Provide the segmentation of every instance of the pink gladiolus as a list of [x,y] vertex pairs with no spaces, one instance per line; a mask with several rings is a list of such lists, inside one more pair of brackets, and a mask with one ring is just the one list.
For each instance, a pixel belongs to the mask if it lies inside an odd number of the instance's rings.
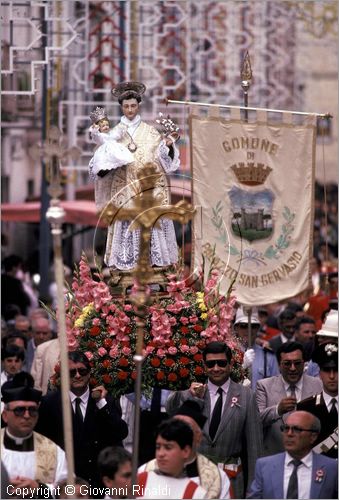
[[133,308],[131,304],[125,304],[124,307],[124,311],[128,312],[132,310]]
[[91,361],[93,358],[93,353],[89,351],[87,351],[84,353],[89,361]]
[[99,318],[94,318],[92,321],[92,325],[95,326],[99,326],[100,324],[101,323]]
[[187,325],[189,323],[189,319],[186,317],[182,316],[180,319],[180,322],[185,325]]

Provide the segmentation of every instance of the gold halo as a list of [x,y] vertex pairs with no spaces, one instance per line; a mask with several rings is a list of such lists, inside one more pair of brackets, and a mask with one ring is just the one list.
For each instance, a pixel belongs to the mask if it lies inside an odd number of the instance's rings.
[[146,86],[142,83],[134,81],[130,81],[126,82],[122,82],[116,85],[111,91],[112,95],[117,98],[121,98],[125,93],[130,92],[134,92],[138,95],[141,96],[146,90]]

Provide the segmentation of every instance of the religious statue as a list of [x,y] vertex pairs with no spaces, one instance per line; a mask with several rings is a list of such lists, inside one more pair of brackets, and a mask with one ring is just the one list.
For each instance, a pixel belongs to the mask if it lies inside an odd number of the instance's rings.
[[[170,205],[170,194],[166,174],[176,170],[180,167],[179,152],[175,144],[178,137],[178,133],[171,133],[173,128],[163,136],[153,127],[142,121],[139,112],[142,94],[147,90],[144,84],[137,82],[122,82],[112,89],[113,96],[117,98],[123,114],[119,124],[110,131],[115,134],[117,130],[121,135],[116,141],[128,149],[134,160],[118,168],[109,169],[104,161],[103,165],[106,171],[103,177],[95,174],[95,200],[98,209],[103,209],[109,202],[118,207],[129,208],[133,203],[133,198],[140,193],[140,183],[138,179],[138,172],[147,162],[152,162],[161,175],[156,176],[154,192],[159,205]],[[133,221],[116,220],[108,229],[104,261],[107,266],[121,270],[130,270],[134,268],[138,260],[140,244],[140,229],[129,230]],[[160,267],[175,264],[178,260],[178,251],[173,221],[163,217],[158,226],[152,229],[150,252],[150,265]],[[109,155],[106,156],[109,164]]]
[[98,146],[89,164],[90,176],[95,178],[96,175],[102,177],[112,170],[133,162],[134,160],[133,156],[126,146],[119,142],[127,132],[127,127],[123,125],[117,125],[114,129],[110,129],[110,124],[105,109],[97,106],[90,114],[92,124],[89,130],[90,137]]

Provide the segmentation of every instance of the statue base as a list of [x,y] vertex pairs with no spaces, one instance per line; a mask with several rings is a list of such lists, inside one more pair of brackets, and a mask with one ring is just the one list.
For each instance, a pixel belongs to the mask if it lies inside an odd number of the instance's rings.
[[[132,270],[125,271],[111,268],[109,271],[110,273],[110,278],[108,282],[112,294],[117,295],[128,295],[128,289],[132,287],[135,281]],[[168,282],[166,275],[170,273],[176,272],[173,266],[165,266],[163,267],[153,267],[152,270],[153,271],[151,276],[148,285],[151,289],[151,293],[167,293],[166,289]]]

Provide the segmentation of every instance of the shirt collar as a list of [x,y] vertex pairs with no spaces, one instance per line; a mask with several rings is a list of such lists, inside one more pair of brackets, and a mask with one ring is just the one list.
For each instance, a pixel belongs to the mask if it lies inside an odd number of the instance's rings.
[[[297,383],[294,384],[296,388],[296,389],[301,391],[302,389],[303,380],[303,376],[302,376]],[[291,384],[285,381],[286,380],[282,377],[283,384],[285,389],[285,391],[289,390]]]
[[86,405],[87,405],[89,397],[89,387],[87,387],[87,390],[80,396],[75,395],[72,391],[69,391],[70,396],[71,400],[72,405],[73,403],[78,397],[80,398],[82,403]]
[[209,392],[215,395],[217,395],[217,392],[219,388],[220,387],[222,388],[224,393],[227,394],[229,387],[230,383],[230,379],[228,379],[222,386],[217,386],[214,384],[209,380],[208,379],[208,384],[207,382]]
[[[312,452],[311,450],[308,454],[301,459],[300,460],[304,466],[308,468],[312,468],[313,457]],[[288,452],[286,452],[285,461],[285,465],[290,465],[291,463],[294,459]]]
[[337,396],[331,396],[328,394],[323,390],[322,392],[323,398],[325,403],[328,408],[331,406],[331,402],[333,398],[334,397],[336,399],[338,405],[338,394]]
[[132,127],[138,125],[141,121],[141,117],[138,113],[134,118],[133,120],[129,120],[124,114],[121,118],[120,122],[128,127]]
[[16,443],[16,445],[22,445],[24,441],[28,439],[32,436],[33,432],[29,433],[27,436],[23,437],[19,437],[12,435],[9,431],[7,427],[6,429],[6,433],[8,437]]

